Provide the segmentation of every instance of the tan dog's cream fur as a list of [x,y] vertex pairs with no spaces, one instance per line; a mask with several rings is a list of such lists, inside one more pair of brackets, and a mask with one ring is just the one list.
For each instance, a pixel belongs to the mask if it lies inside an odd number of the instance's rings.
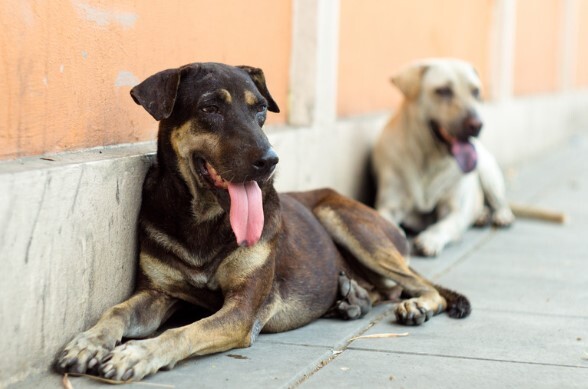
[[[399,73],[392,81],[404,93],[404,101],[398,112],[385,127],[373,151],[373,165],[378,184],[376,208],[386,219],[420,232],[413,241],[416,251],[426,256],[436,256],[448,243],[458,240],[466,229],[473,224],[488,219],[491,210],[491,221],[498,226],[508,226],[513,222],[514,217],[506,201],[503,177],[495,159],[476,138],[482,124],[478,115],[481,84],[475,69],[468,62],[446,59],[432,59],[413,64]],[[460,137],[475,147],[477,163],[474,170],[468,173],[463,173],[443,141],[443,137],[449,138]],[[463,132],[468,125],[473,136]],[[432,216],[434,223],[427,223]],[[435,133],[434,126],[441,135]],[[485,202],[489,205],[490,209],[485,207]]]

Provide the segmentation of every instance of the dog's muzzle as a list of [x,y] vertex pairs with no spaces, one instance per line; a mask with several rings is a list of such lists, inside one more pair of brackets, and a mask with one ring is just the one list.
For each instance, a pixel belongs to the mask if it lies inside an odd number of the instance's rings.
[[465,138],[474,137],[478,137],[481,131],[483,124],[479,117],[476,115],[470,115],[463,121],[463,133]]
[[255,171],[256,175],[260,175],[262,177],[267,176],[272,174],[276,166],[279,161],[279,158],[277,154],[273,149],[274,148],[269,148],[262,157],[253,163],[252,166],[253,171]]
[[459,167],[463,173],[468,173],[474,170],[477,165],[478,156],[474,145],[471,143],[470,138],[479,136],[482,126],[482,122],[477,116],[469,115],[464,121],[458,134],[454,135],[441,126],[436,120],[430,120],[429,125],[436,138],[446,146],[449,152],[455,159]]
[[263,195],[260,185],[271,177],[279,160],[275,151],[270,147],[261,157],[251,164],[250,170],[246,177],[240,180],[236,178],[230,181],[222,177],[216,169],[207,161],[200,157],[196,157],[197,172],[216,194],[225,196],[228,191],[230,202],[229,217],[231,226],[239,246],[251,246],[258,242],[262,235],[264,224]]

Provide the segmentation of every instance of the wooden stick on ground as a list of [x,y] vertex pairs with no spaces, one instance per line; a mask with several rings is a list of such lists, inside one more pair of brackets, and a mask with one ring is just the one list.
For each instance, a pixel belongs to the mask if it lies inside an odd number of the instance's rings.
[[564,213],[533,206],[518,204],[512,204],[511,202],[510,206],[512,211],[516,217],[520,218],[524,218],[535,219],[554,223],[563,224],[567,223],[568,219],[567,215]]

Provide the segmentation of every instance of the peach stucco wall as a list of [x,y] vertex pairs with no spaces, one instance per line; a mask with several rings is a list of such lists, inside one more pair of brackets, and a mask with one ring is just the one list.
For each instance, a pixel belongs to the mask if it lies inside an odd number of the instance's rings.
[[273,124],[285,121],[291,45],[291,1],[248,0],[190,1],[171,0],[163,2],[127,0],[112,1],[72,0],[35,1],[31,0],[5,0],[0,3],[0,103],[0,158],[11,158],[26,155],[154,139],[156,124],[141,108],[133,103],[128,93],[132,86],[157,71],[195,61],[218,61],[236,65],[245,64],[261,67],[265,70],[271,91],[282,110],[281,114],[271,116]]
[[[316,28],[301,26],[293,13],[294,1],[314,12],[321,7],[309,0],[175,0],[160,1],[116,0],[0,0],[0,160],[24,156],[155,139],[156,122],[129,98],[128,92],[132,86],[157,71],[195,61],[211,61],[258,66],[264,69],[270,90],[283,112],[270,115],[269,124],[286,124],[289,97],[299,85],[289,85],[290,68],[314,69],[317,55],[291,56],[292,42],[309,41]],[[514,97],[561,92],[563,86],[588,88],[588,0],[338,0],[340,11],[338,45],[336,102],[338,117],[344,117],[393,109],[400,102],[400,94],[389,82],[391,76],[407,63],[424,57],[441,56],[460,57],[475,64],[485,87],[484,97],[494,96],[492,82],[501,77],[510,82],[500,83],[496,89]],[[512,51],[497,38],[507,19],[500,11],[504,5],[514,17]],[[574,6],[575,22],[571,29],[564,21],[566,6]],[[563,31],[574,31],[569,45],[563,43]],[[568,45],[574,52],[562,60],[562,54]],[[306,63],[292,67],[292,58]],[[295,21],[299,37],[292,34]]]
[[518,0],[516,11],[515,65],[514,76],[514,93],[518,95],[551,92],[557,88],[558,74],[561,58],[561,52],[560,35],[564,0]]
[[441,56],[455,56],[471,61],[477,68],[485,85],[489,82],[490,46],[494,0],[446,0],[440,1],[418,0],[370,0],[369,3],[358,1],[341,1],[340,33],[338,111],[340,115],[345,116],[364,113],[375,110],[386,110],[397,104],[400,99],[400,95],[389,82],[390,77],[406,63],[422,57]]
[[575,55],[577,59],[575,69],[575,81],[574,85],[577,87],[588,87],[588,1],[583,0],[578,2],[579,4],[577,16],[578,24],[578,29],[577,40],[575,50]]

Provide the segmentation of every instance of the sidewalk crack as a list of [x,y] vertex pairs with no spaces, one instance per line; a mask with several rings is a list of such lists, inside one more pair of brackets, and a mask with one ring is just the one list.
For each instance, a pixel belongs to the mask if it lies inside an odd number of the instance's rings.
[[392,314],[394,305],[392,306],[376,316],[364,327],[353,333],[346,339],[336,344],[330,352],[322,356],[317,363],[314,363],[311,368],[304,371],[297,375],[282,387],[290,389],[299,387],[311,377],[333,361],[340,355],[349,348],[349,346],[353,341],[352,339],[365,333],[371,328]]

